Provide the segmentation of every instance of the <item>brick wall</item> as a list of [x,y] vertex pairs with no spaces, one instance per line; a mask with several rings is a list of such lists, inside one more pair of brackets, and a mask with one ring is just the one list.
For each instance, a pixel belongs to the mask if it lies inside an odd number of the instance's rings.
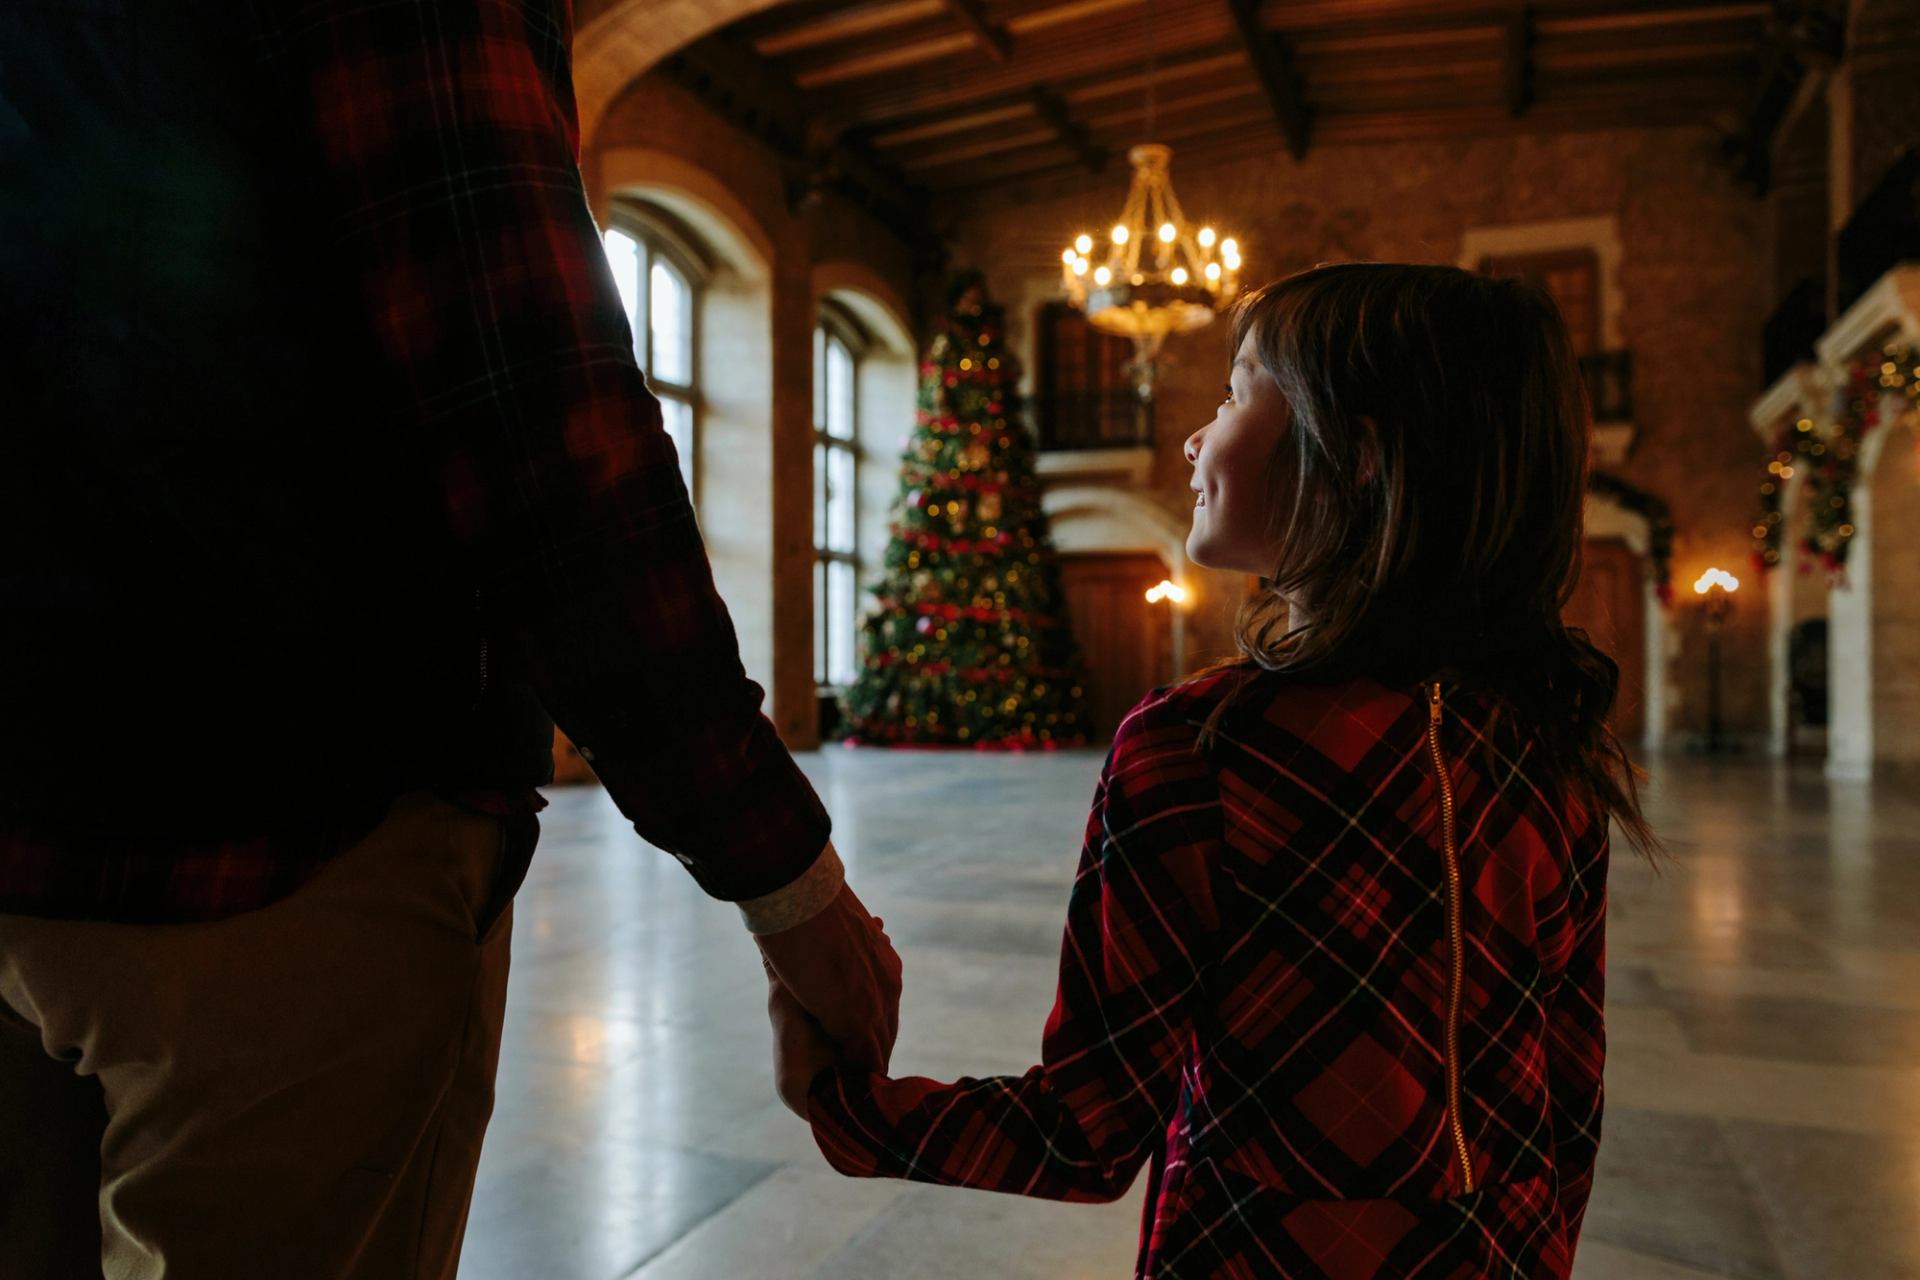
[[[1325,261],[1372,258],[1454,263],[1468,230],[1572,218],[1613,217],[1621,243],[1622,341],[1635,352],[1637,443],[1619,473],[1671,502],[1678,524],[1673,571],[1684,596],[1671,619],[1669,651],[1670,729],[1685,734],[1704,725],[1704,634],[1683,593],[1709,563],[1744,572],[1756,489],[1756,446],[1745,412],[1759,389],[1759,328],[1771,298],[1762,202],[1736,188],[1709,130],[1674,128],[1371,146],[1324,147],[1295,163],[1276,149],[1187,169],[1174,157],[1175,186],[1187,214],[1239,235],[1252,283]],[[1027,348],[1032,307],[1056,290],[1060,247],[1077,231],[1108,227],[1124,195],[1124,174],[1111,172],[1072,191],[1024,199],[1012,194],[959,224],[960,261],[985,268],[996,292],[1011,304],[1010,339]],[[1156,456],[1150,496],[1184,518],[1191,505],[1180,443],[1211,416],[1228,363],[1223,325],[1167,344],[1173,362],[1160,383]],[[1734,732],[1761,732],[1765,725],[1764,608],[1756,592],[1743,600],[1727,631],[1724,710]],[[1201,574],[1189,648],[1198,660],[1230,653],[1229,621],[1245,584],[1227,575]]]

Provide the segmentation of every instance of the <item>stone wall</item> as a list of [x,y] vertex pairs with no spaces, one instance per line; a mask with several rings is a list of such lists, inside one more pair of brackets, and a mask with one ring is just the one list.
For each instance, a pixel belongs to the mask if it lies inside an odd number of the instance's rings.
[[1879,443],[1877,462],[1871,480],[1872,543],[1865,572],[1871,575],[1873,609],[1871,651],[1873,686],[1873,748],[1878,762],[1920,767],[1920,427],[1904,422],[1887,426],[1888,437]]
[[[1186,213],[1240,236],[1250,284],[1329,260],[1388,259],[1453,263],[1472,230],[1576,218],[1612,218],[1620,241],[1621,340],[1634,351],[1637,442],[1617,473],[1669,501],[1678,520],[1673,573],[1681,595],[1669,623],[1670,727],[1683,735],[1704,727],[1704,631],[1689,596],[1691,580],[1712,563],[1741,573],[1748,561],[1750,518],[1756,499],[1756,446],[1745,412],[1759,388],[1759,333],[1771,292],[1763,203],[1737,188],[1720,157],[1720,140],[1708,130],[1669,128],[1391,145],[1323,147],[1296,163],[1276,150],[1184,169],[1176,153],[1173,178]],[[1033,307],[1057,292],[1060,250],[1075,233],[1108,227],[1124,195],[1125,174],[1112,171],[1066,192],[1010,193],[958,226],[959,262],[981,266],[1010,310],[1010,340],[1030,358]],[[1192,504],[1180,444],[1212,415],[1229,362],[1222,325],[1167,344],[1172,362],[1159,385],[1156,455],[1148,495],[1183,519]],[[1764,604],[1756,591],[1743,599],[1726,629],[1725,716],[1732,732],[1758,734],[1766,726]],[[1198,596],[1187,634],[1191,662],[1231,653],[1229,621],[1246,585],[1235,576],[1198,573]]]

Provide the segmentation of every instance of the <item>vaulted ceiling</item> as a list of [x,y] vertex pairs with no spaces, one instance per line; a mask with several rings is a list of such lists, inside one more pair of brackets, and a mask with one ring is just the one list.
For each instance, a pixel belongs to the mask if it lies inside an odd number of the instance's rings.
[[1715,124],[1728,138],[1733,156],[1779,96],[1783,62],[1796,61],[1774,2],[1737,0],[1151,0],[788,0],[730,24],[667,57],[660,68],[790,156],[806,158],[814,182],[859,191],[880,208],[992,199],[996,189],[1125,168],[1125,150],[1151,133],[1188,159],[1253,147],[1284,148],[1298,158],[1325,143],[1418,139],[1632,124]]

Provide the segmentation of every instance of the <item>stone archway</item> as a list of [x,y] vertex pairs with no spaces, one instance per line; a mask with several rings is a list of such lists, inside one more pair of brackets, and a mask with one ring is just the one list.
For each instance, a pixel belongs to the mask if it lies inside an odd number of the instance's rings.
[[1776,756],[1786,755],[1791,747],[1791,639],[1795,627],[1811,617],[1825,617],[1829,610],[1829,595],[1824,572],[1805,570],[1802,546],[1806,531],[1807,513],[1803,498],[1809,472],[1800,466],[1780,489],[1780,562],[1766,574],[1768,619],[1769,707],[1769,753]]
[[1920,733],[1912,727],[1920,709],[1920,559],[1910,550],[1920,534],[1920,474],[1914,449],[1920,426],[1899,416],[1901,405],[1890,399],[1881,402],[1885,425],[1862,439],[1851,497],[1855,536],[1851,541],[1844,579],[1832,589],[1830,674],[1831,724],[1827,774],[1837,779],[1866,781],[1879,763],[1920,764]]
[[1866,564],[1857,570],[1870,592],[1873,753],[1876,761],[1904,768],[1920,765],[1920,554],[1914,550],[1920,546],[1920,414],[1903,420],[1891,419],[1863,453],[1860,483],[1867,499],[1868,521],[1857,525],[1869,546]]
[[[1088,662],[1090,714],[1097,718],[1104,693],[1125,687],[1116,706],[1122,711],[1150,688],[1186,674],[1186,608],[1173,602],[1151,604],[1131,592],[1154,581],[1152,565],[1162,566],[1165,577],[1192,589],[1192,575],[1184,546],[1188,527],[1165,509],[1133,492],[1100,485],[1067,485],[1048,490],[1042,501],[1055,545],[1063,559],[1063,584],[1070,599],[1079,594],[1074,622]],[[1086,633],[1083,614],[1088,603],[1101,606],[1093,634]],[[1167,609],[1167,631],[1159,632],[1147,610]],[[1116,725],[1095,725],[1110,732]]]
[[[1657,752],[1665,745],[1668,710],[1668,618],[1655,586],[1649,579],[1642,584],[1641,622],[1644,665],[1641,746],[1649,752]],[[1585,499],[1584,536],[1588,541],[1618,540],[1644,562],[1652,550],[1652,531],[1647,516],[1627,508],[1608,494],[1590,492]]]
[[605,113],[633,81],[674,52],[746,16],[775,6],[781,0],[583,0],[576,10],[576,27],[573,45],[573,72],[580,133],[584,151],[592,146]]

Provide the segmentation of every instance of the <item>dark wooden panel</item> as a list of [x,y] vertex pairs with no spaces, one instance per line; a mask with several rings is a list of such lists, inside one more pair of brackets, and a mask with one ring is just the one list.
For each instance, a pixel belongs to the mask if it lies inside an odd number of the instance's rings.
[[1075,634],[1086,658],[1088,706],[1092,734],[1099,739],[1109,738],[1129,710],[1153,688],[1172,680],[1171,616],[1168,605],[1146,603],[1145,591],[1166,576],[1166,566],[1158,556],[1141,553],[1063,555],[1061,562],[1063,583]]
[[1584,546],[1582,571],[1573,595],[1562,614],[1565,624],[1583,628],[1594,642],[1620,665],[1620,690],[1613,717],[1614,732],[1624,740],[1636,739],[1644,726],[1645,650],[1645,591],[1642,559],[1618,539],[1589,539]]

